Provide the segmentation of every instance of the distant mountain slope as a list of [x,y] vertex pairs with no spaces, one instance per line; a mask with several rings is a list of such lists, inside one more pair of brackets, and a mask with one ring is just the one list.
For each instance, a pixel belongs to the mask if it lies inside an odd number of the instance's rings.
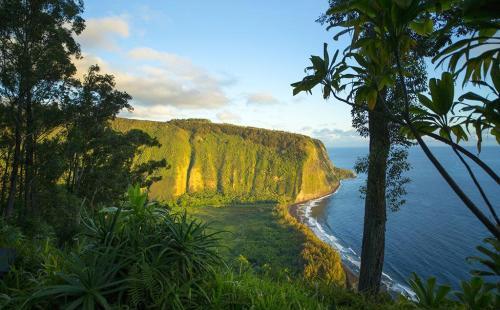
[[124,132],[133,129],[140,129],[157,138],[162,145],[160,148],[148,148],[137,158],[138,162],[153,159],[166,159],[171,168],[160,170],[162,180],[153,184],[151,188],[151,195],[159,200],[171,201],[178,198],[215,196],[222,197],[230,197],[233,201],[250,202],[268,200],[283,200],[295,202],[311,199],[329,193],[337,187],[340,178],[349,174],[346,170],[334,168],[321,141],[306,136],[277,131],[223,124],[216,124],[206,120],[194,119],[159,122],[124,119],[117,119],[112,123],[115,129]]

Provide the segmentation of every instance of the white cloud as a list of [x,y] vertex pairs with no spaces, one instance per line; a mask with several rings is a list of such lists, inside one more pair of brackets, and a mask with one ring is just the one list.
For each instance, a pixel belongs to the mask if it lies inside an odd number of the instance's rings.
[[102,58],[92,55],[86,53],[82,53],[82,58],[78,59],[73,59],[73,63],[74,63],[77,69],[76,77],[79,79],[82,79],[84,75],[88,72],[89,67],[93,65],[98,65],[100,68],[102,73],[107,73],[111,74],[113,73],[108,70],[110,69],[108,65]]
[[127,92],[133,97],[133,101],[139,105],[146,107],[161,106],[169,106],[190,109],[210,109],[225,106],[229,101],[222,89],[221,82],[203,69],[193,64],[189,59],[172,54],[148,48],[139,48],[131,51],[126,54],[128,66],[125,70],[113,67],[100,58],[95,56],[86,54],[83,59],[75,61],[80,77],[87,71],[89,66],[93,64],[99,64],[103,72],[113,74],[116,79],[117,88]]
[[222,111],[216,114],[217,119],[221,121],[222,122],[236,122],[240,120],[241,120],[240,116],[232,112],[228,111]]
[[309,135],[322,141],[325,145],[330,146],[357,146],[366,144],[368,140],[362,137],[353,129],[346,130],[335,128],[320,128],[314,129],[310,127],[305,127],[301,129],[305,132],[304,133]]
[[102,48],[108,50],[117,50],[116,37],[125,38],[129,37],[129,25],[125,18],[118,16],[109,17],[90,19],[86,20],[86,29],[77,37],[77,41],[82,45],[83,49],[91,49]]
[[179,117],[178,112],[174,109],[170,107],[158,105],[148,107],[137,105],[135,105],[133,111],[123,111],[120,116],[138,119],[154,120],[159,121],[166,121],[175,118]]
[[279,100],[277,99],[271,94],[267,92],[257,92],[259,93],[254,93],[247,95],[247,104],[254,104],[263,105],[278,104]]
[[159,51],[151,48],[145,47],[141,47],[139,48],[135,48],[128,52],[128,56],[132,59],[140,61],[148,61],[155,62],[161,64],[163,69],[170,71],[178,76],[190,78],[198,77],[199,75],[203,75],[203,70],[197,67],[188,59],[171,53]]

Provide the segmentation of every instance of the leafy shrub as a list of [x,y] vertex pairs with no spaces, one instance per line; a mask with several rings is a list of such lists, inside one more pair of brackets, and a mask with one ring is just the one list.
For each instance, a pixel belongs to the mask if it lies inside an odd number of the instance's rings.
[[290,214],[287,205],[278,205],[276,208],[277,213],[282,217],[283,221],[294,227],[303,233],[305,237],[305,241],[303,245],[302,256],[305,262],[304,271],[304,276],[307,280],[314,281],[321,281],[329,284],[333,284],[344,288],[346,284],[346,275],[342,265],[341,259],[339,253],[332,248],[332,247],[321,240],[305,225],[301,223],[294,217]]
[[477,269],[472,270],[472,274],[476,276],[492,277],[496,277],[500,276],[500,240],[493,238],[487,238],[483,241],[487,244],[484,246],[478,246],[477,250],[484,255],[481,257],[475,256],[467,258],[469,262],[476,262],[481,264],[484,268],[479,270]]
[[[40,257],[37,262],[32,264],[35,268],[27,269],[27,265],[21,264],[18,270],[9,273],[7,279],[0,282],[0,301],[5,308],[75,308],[93,309],[127,305],[136,308],[173,308],[177,309],[209,303],[209,298],[203,288],[206,282],[215,279],[215,270],[223,265],[216,251],[218,239],[216,233],[207,233],[205,225],[187,218],[185,214],[178,215],[169,213],[162,205],[148,202],[146,193],[142,193],[139,187],[131,187],[128,192],[128,200],[120,207],[104,208],[92,214],[84,212],[81,219],[82,231],[77,237],[75,246],[63,252],[51,247],[46,247],[49,253],[42,251],[34,251]],[[11,231],[4,238],[18,240],[13,243],[16,247],[28,244],[17,230],[3,225],[1,229]],[[33,284],[24,287],[24,283]],[[21,256],[28,255],[23,251]]]
[[436,286],[436,278],[430,277],[425,284],[414,272],[412,278],[409,283],[416,295],[418,300],[417,304],[424,308],[443,308],[448,301],[447,296],[451,289],[449,286],[442,285]]
[[481,256],[468,257],[469,262],[478,262],[483,267],[480,269],[473,269],[470,273],[474,276],[469,283],[465,282],[462,282],[462,292],[457,292],[456,294],[461,301],[470,309],[477,309],[481,308],[488,309],[500,309],[500,283],[498,280],[500,276],[500,241],[495,238],[486,238],[484,241],[485,245],[481,245],[476,248],[483,255]]
[[54,234],[59,244],[70,243],[76,234],[79,233],[79,228],[78,221],[83,201],[81,199],[70,193],[60,185],[52,186],[45,191],[42,191],[37,197],[39,205],[44,207],[39,207],[39,217],[53,228]]
[[473,277],[470,282],[462,281],[461,285],[462,291],[455,293],[459,300],[465,305],[467,309],[495,309],[493,306],[494,295],[492,293],[493,286],[485,285],[484,280],[478,277]]
[[211,299],[211,303],[205,306],[206,309],[331,309],[329,302],[323,302],[315,295],[313,290],[309,290],[298,282],[292,282],[272,280],[264,276],[258,276],[249,271],[238,274],[227,272],[221,272],[211,284],[208,289]]
[[[478,246],[477,249],[484,255],[467,258],[471,262],[477,262],[482,265],[483,269],[475,269],[470,272],[474,276],[468,281],[461,281],[461,290],[453,292],[457,299],[456,301],[448,300],[447,297],[450,290],[450,286],[436,286],[436,278],[429,278],[425,284],[416,274],[412,274],[412,278],[409,282],[417,297],[416,304],[424,308],[435,308],[482,309],[500,309],[500,285],[497,278],[500,274],[500,244],[498,240],[494,238],[488,238],[484,240],[486,246]],[[485,282],[485,279],[493,278],[494,283]]]
[[41,286],[26,302],[35,304],[39,301],[45,303],[41,300],[50,300],[52,303],[64,305],[69,309],[75,309],[79,308],[88,309],[93,309],[99,306],[105,309],[110,309],[110,302],[114,299],[118,299],[116,293],[122,293],[126,290],[125,279],[119,278],[119,274],[125,266],[126,260],[120,260],[119,254],[119,250],[115,248],[109,248],[104,252],[89,251],[81,254],[74,253],[65,256],[66,262],[64,271],[57,273],[57,277],[56,284]]

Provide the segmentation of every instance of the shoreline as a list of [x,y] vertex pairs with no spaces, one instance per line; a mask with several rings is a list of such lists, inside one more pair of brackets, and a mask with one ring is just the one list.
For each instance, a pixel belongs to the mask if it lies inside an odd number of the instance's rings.
[[[318,237],[299,214],[299,210],[300,206],[306,203],[316,200],[324,199],[335,194],[339,190],[341,183],[340,183],[330,192],[315,198],[293,203],[287,207],[287,211],[290,216],[294,218],[297,222],[303,225],[314,235],[322,242],[336,251],[340,255],[337,249],[332,246]],[[346,279],[346,288],[357,290],[357,286],[359,281],[359,276],[350,268],[342,261],[342,267],[345,273]]]

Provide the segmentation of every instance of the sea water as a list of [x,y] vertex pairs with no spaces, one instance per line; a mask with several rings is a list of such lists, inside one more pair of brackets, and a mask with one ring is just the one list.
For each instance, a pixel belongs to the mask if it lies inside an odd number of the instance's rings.
[[[418,147],[411,147],[408,159],[413,168],[405,174],[411,179],[411,183],[406,186],[408,193],[405,198],[408,202],[397,212],[388,211],[384,272],[383,281],[392,291],[401,292],[412,295],[407,282],[413,272],[424,278],[432,276],[437,277],[439,283],[448,284],[455,288],[459,287],[461,280],[470,279],[470,270],[480,266],[472,265],[466,261],[467,257],[479,254],[475,247],[481,245],[484,238],[489,236],[488,232],[459,199]],[[345,264],[355,271],[359,272],[363,228],[364,202],[359,190],[366,180],[366,175],[362,174],[353,179],[343,181],[336,193],[304,204],[299,209],[306,222],[318,236],[339,250]],[[485,213],[489,215],[486,205],[470,180],[466,170],[451,149],[444,147],[433,147],[432,151],[456,180],[461,187]],[[328,150],[331,158],[335,166],[352,169],[357,158],[367,154],[368,148],[333,148]],[[495,209],[500,215],[500,186],[496,183],[472,162],[468,161],[472,167]],[[483,147],[480,158],[489,165],[496,173],[500,173],[500,146]],[[477,150],[471,147],[469,151],[477,154]]]

